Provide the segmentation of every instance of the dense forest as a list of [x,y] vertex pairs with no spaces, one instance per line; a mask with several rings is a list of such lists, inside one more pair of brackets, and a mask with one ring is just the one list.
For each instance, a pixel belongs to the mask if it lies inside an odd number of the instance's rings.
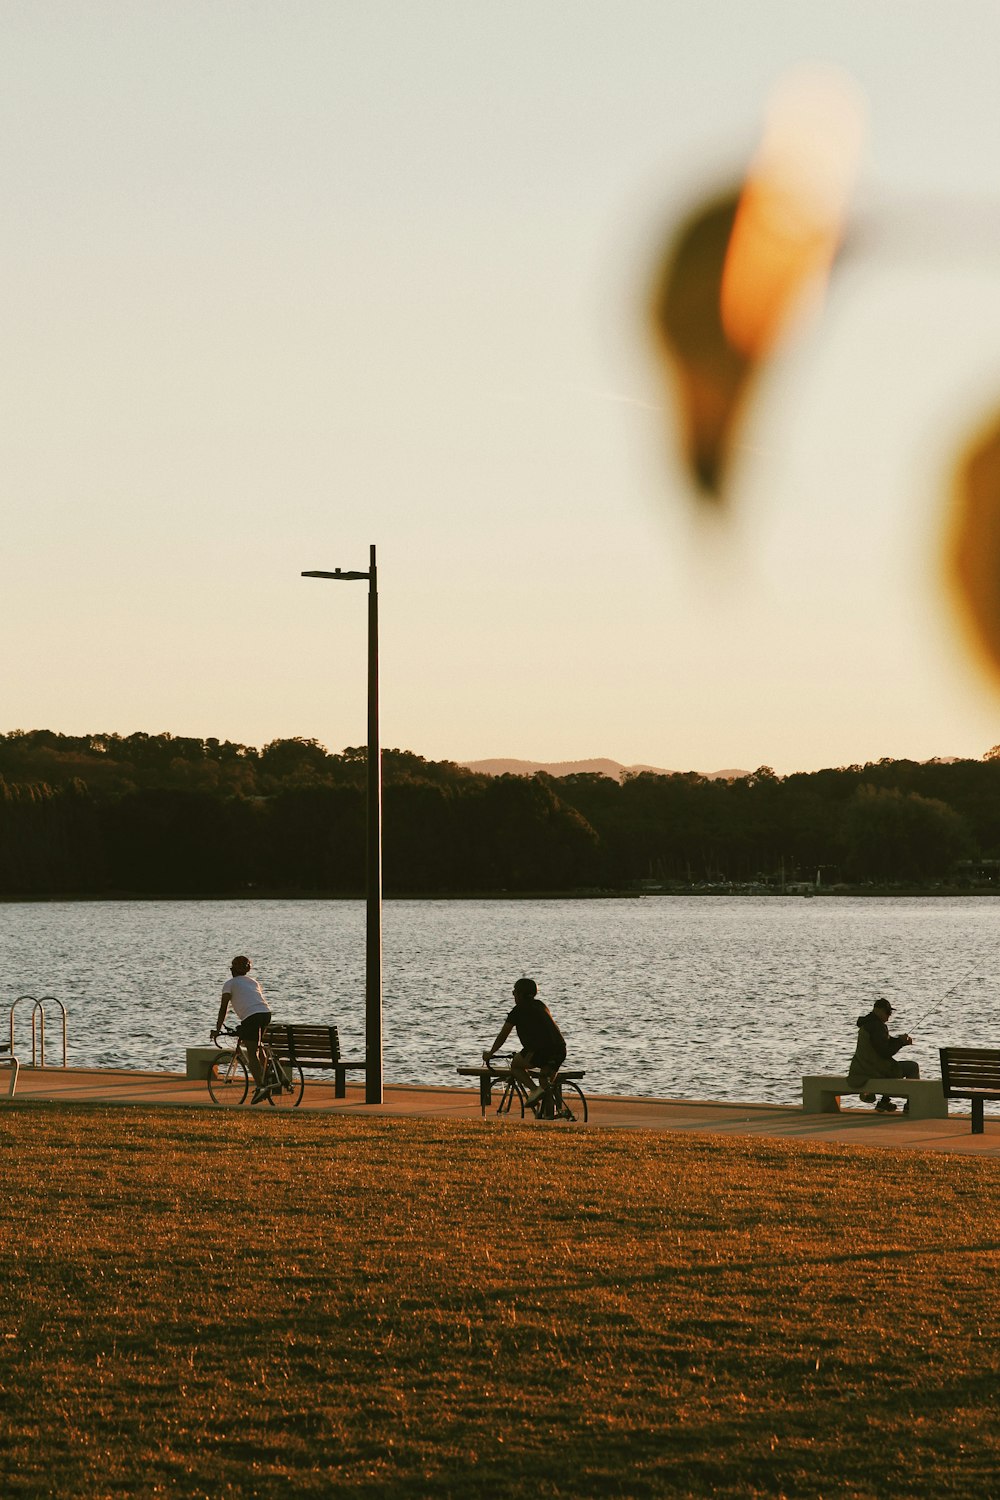
[[[594,774],[490,777],[402,750],[384,750],[384,880],[386,895],[618,890],[663,886],[668,889],[783,888],[797,881],[882,888],[981,883],[1000,856],[1000,747],[979,761],[881,762],[778,777],[767,767],[729,781],[688,774],[627,776],[622,783]],[[228,742],[145,734],[68,736],[46,731],[17,731],[0,736],[0,896],[109,895],[361,894],[365,886],[365,748],[330,753],[312,739],[281,739],[258,749]]]

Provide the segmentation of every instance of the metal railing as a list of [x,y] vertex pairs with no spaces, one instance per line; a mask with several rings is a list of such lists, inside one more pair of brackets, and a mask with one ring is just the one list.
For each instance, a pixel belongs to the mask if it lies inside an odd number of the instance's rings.
[[9,1019],[10,1051],[12,1056],[14,1052],[14,1032],[15,1010],[23,1001],[31,1004],[31,1067],[45,1067],[45,1003],[58,1005],[61,1013],[62,1049],[62,1067],[67,1068],[67,1014],[65,1005],[56,996],[48,995],[38,998],[26,994],[18,997],[10,1007]]

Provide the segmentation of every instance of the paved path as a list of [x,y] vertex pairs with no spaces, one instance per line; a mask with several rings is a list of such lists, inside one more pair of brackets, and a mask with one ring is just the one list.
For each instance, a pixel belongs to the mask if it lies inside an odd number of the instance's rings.
[[[882,1117],[870,1110],[850,1109],[837,1114],[806,1115],[797,1107],[590,1095],[590,1127],[640,1129],[779,1138],[1000,1157],[1000,1118],[987,1116],[985,1133],[972,1136],[969,1115],[954,1115],[947,1120],[912,1121],[900,1115]],[[178,1074],[102,1069],[38,1069],[22,1066],[15,1101],[48,1100],[67,1103],[102,1103],[138,1106],[184,1106],[214,1108],[203,1082],[193,1082]],[[400,1117],[423,1116],[480,1121],[478,1088],[389,1085],[384,1089],[385,1101],[381,1106],[365,1105],[362,1084],[349,1085],[346,1099],[336,1100],[332,1083],[308,1081],[301,1109]],[[0,1070],[0,1109],[6,1105],[7,1072]],[[528,1121],[528,1128],[559,1128],[539,1122]],[[498,1123],[491,1113],[488,1124]]]

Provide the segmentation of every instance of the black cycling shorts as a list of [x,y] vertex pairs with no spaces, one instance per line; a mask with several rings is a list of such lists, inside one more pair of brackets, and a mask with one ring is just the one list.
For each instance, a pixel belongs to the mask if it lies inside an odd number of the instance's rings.
[[261,1035],[271,1022],[271,1014],[267,1012],[257,1012],[240,1022],[236,1028],[237,1033],[241,1039],[255,1049]]
[[564,1050],[560,1053],[549,1056],[542,1056],[533,1052],[528,1066],[551,1071],[562,1067],[566,1057],[566,1051]]

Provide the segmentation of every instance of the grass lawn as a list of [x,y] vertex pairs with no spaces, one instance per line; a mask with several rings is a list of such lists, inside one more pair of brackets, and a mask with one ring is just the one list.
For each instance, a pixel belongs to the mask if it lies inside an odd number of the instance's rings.
[[998,1493],[1000,1163],[992,1159],[729,1138],[249,1111],[221,1112],[23,1103],[0,1109],[0,1491],[5,1497],[238,1496],[524,1496],[609,1496],[968,1497]]

